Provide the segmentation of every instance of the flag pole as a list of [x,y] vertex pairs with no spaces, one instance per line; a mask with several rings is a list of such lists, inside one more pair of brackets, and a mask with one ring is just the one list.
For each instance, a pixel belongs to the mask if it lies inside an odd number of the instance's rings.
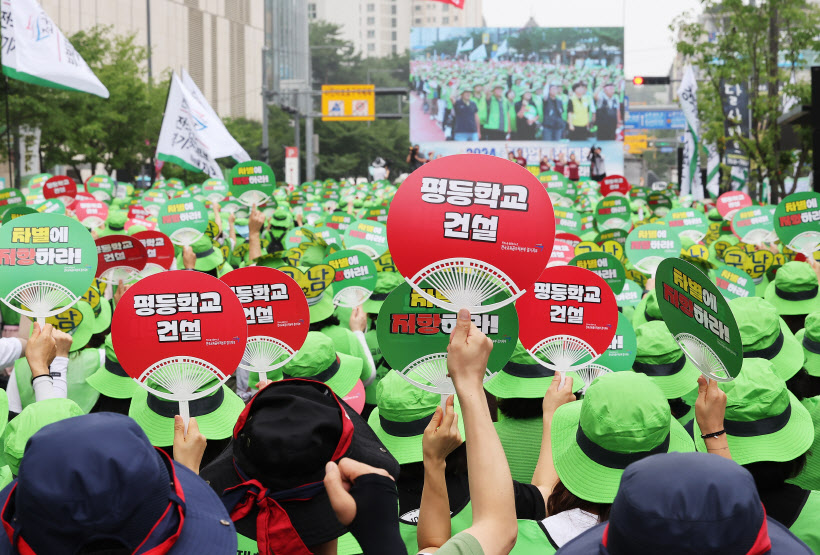
[[10,187],[15,188],[15,182],[13,158],[13,142],[11,132],[12,128],[10,118],[9,100],[10,94],[10,84],[7,76],[4,76],[5,84],[5,113],[8,154],[8,165],[10,177]]

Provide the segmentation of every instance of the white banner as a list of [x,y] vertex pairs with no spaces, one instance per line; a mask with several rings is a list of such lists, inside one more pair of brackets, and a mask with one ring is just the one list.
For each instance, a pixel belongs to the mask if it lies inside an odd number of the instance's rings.
[[710,142],[707,146],[708,155],[707,162],[707,179],[705,187],[708,192],[714,197],[717,197],[719,192],[720,170],[720,157],[716,145]]
[[691,194],[697,199],[703,195],[702,191],[699,164],[699,145],[697,106],[697,84],[692,66],[687,65],[685,69],[681,84],[678,93],[682,111],[686,120],[687,127],[685,133],[682,175],[680,187],[681,194]]
[[[201,139],[199,135],[201,124],[197,117],[197,113],[202,114],[202,108],[184,88],[178,76],[174,72],[171,83],[157,146],[157,159],[174,163],[188,170],[197,172],[202,171],[206,173],[211,177],[222,179],[223,175],[208,147]],[[191,108],[196,105],[197,111]]]
[[2,36],[2,55],[3,73],[8,77],[36,85],[65,89],[89,93],[105,98],[109,98],[109,91],[94,74],[87,64],[45,12],[36,0],[2,0],[2,9],[0,29]]
[[19,138],[20,165],[19,170],[21,176],[28,176],[41,173],[40,154],[41,128],[31,128],[27,126],[21,126],[18,128]]
[[486,47],[483,43],[469,55],[469,61],[483,61],[487,58]]
[[460,53],[464,51],[470,52],[474,47],[474,45],[472,37],[458,47],[457,53]]
[[250,156],[232,136],[226,128],[217,114],[209,104],[196,84],[184,68],[182,74],[182,84],[193,100],[191,106],[199,125],[198,136],[207,146],[213,158],[219,158],[230,156],[239,163],[251,160]]

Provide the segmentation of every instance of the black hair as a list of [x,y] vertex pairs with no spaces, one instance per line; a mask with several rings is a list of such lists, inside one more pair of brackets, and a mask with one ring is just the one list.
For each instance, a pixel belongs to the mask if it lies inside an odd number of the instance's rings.
[[814,397],[820,395],[820,377],[810,375],[805,368],[801,368],[795,375],[786,382],[788,390],[794,394],[798,400]]
[[[468,469],[467,460],[466,442],[464,442],[446,457],[446,461],[445,474],[460,475],[466,474]],[[424,469],[423,462],[401,464],[400,468],[401,472],[400,476],[412,479],[423,479],[424,475]]]
[[337,316],[332,315],[327,318],[323,320],[311,323],[310,323],[309,327],[309,331],[320,331],[327,327],[340,325],[340,322]]
[[782,462],[770,461],[762,461],[744,464],[743,467],[751,473],[754,479],[758,491],[777,488],[782,486],[786,480],[792,479],[799,475],[805,466],[807,459],[806,452],[796,458],[789,461]]
[[679,419],[683,417],[690,412],[691,406],[684,402],[682,398],[679,397],[674,399],[669,399],[668,401],[673,418]]
[[92,335],[87,343],[84,348],[91,348],[98,349],[104,345],[105,340],[106,336],[110,333],[110,324],[106,329],[99,333]]
[[542,406],[543,402],[543,398],[511,398],[507,399],[501,398],[497,398],[497,405],[498,410],[506,418],[519,420],[537,418],[543,417],[543,410]]
[[548,515],[554,515],[568,510],[579,509],[597,515],[599,524],[608,520],[611,508],[611,503],[596,503],[584,500],[575,495],[567,489],[559,479],[547,500],[546,507]]
[[805,320],[808,314],[799,314],[795,315],[781,315],[781,317],[787,325],[792,333],[795,334],[799,331],[805,327]]

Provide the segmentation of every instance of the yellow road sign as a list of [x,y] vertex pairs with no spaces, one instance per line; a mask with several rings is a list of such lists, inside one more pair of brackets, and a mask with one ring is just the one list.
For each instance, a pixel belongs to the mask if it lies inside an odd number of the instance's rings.
[[322,121],[375,121],[375,94],[374,85],[322,85]]

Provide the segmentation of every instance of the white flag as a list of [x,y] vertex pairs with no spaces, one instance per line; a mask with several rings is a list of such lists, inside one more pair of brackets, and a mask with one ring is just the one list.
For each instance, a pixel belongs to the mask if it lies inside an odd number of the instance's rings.
[[686,126],[684,146],[682,176],[680,187],[681,194],[692,194],[694,198],[702,197],[702,192],[699,162],[699,152],[700,144],[698,132],[697,89],[697,84],[692,67],[687,65],[678,92],[680,103],[686,122]]
[[459,48],[457,53],[459,53],[463,51],[470,51],[473,49],[474,45],[472,37],[469,38],[469,39],[462,44]]
[[[171,162],[191,171],[197,172],[202,171],[215,178],[223,178],[222,173],[208,147],[199,135],[202,126],[192,106],[198,104],[184,88],[179,78],[173,73],[157,146],[157,158],[162,161]],[[197,106],[200,112],[202,108]]]
[[212,158],[232,157],[239,163],[251,160],[250,156],[232,136],[221,121],[219,117],[207,101],[202,93],[188,73],[183,68],[182,75],[182,84],[192,99],[191,107],[197,117],[199,124],[198,136],[208,147]]
[[2,0],[2,9],[0,31],[2,35],[2,57],[3,73],[8,77],[32,84],[89,93],[105,98],[109,98],[109,91],[94,74],[87,64],[45,12],[36,0]]
[[718,197],[720,176],[719,174],[720,166],[720,156],[718,152],[716,144],[710,142],[707,146],[708,155],[707,162],[707,176],[705,188],[714,198]]
[[485,60],[487,56],[485,44],[482,44],[472,52],[469,56],[469,61],[481,61]]
[[499,46],[494,54],[498,57],[506,55],[509,51],[508,43],[507,39],[503,39],[505,40]]

